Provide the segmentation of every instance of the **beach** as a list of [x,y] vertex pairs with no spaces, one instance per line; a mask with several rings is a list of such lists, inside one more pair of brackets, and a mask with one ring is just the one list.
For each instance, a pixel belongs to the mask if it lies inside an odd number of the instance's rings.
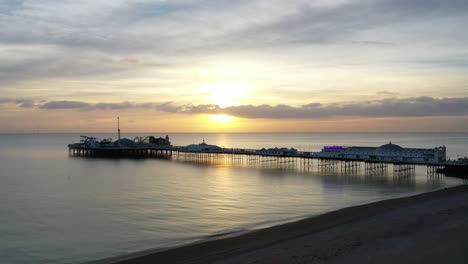
[[464,185],[402,198],[393,199],[350,207],[295,222],[243,234],[238,236],[198,243],[156,252],[147,251],[96,262],[97,263],[117,263],[122,264],[145,263],[468,263],[468,186]]

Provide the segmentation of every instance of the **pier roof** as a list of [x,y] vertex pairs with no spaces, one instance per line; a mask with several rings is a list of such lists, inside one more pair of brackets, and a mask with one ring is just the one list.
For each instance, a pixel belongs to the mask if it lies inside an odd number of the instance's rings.
[[377,148],[377,151],[401,151],[404,149],[400,146],[395,144],[392,144],[390,141],[389,143],[381,146]]

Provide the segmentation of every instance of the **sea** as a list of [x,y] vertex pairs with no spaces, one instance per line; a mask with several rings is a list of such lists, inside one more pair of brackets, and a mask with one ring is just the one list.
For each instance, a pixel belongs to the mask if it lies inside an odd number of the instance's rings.
[[[78,142],[80,134],[0,134],[0,263],[83,263],[150,249],[161,249],[234,235],[301,219],[341,208],[387,199],[412,195],[466,183],[461,179],[427,174],[426,167],[416,167],[415,175],[394,175],[391,167],[386,171],[368,174],[363,167],[353,171],[343,171],[337,168],[324,171],[315,164],[307,168],[293,165],[283,166],[268,163],[230,162],[224,160],[211,162],[179,159],[119,159],[75,157],[69,156],[67,144]],[[254,149],[276,147],[286,147],[306,151],[319,151],[325,145],[366,146],[379,146],[390,142],[406,147],[430,148],[446,145],[448,158],[455,159],[468,155],[468,133],[207,133],[169,133],[172,144],[180,146],[203,142],[225,147]],[[165,132],[164,133],[122,134],[126,139],[149,135],[166,136]],[[100,138],[116,138],[116,134],[87,134]]]

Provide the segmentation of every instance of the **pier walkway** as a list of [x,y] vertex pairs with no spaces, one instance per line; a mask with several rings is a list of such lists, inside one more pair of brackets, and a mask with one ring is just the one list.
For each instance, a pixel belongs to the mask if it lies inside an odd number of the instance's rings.
[[339,168],[345,171],[354,171],[361,170],[362,166],[366,173],[387,172],[391,164],[394,175],[409,175],[414,174],[415,166],[426,166],[428,175],[435,175],[442,171],[448,166],[459,166],[448,162],[443,163],[388,161],[377,160],[324,157],[318,152],[297,151],[293,153],[283,153],[279,154],[265,153],[265,151],[254,149],[228,148],[204,149],[191,149],[186,146],[158,145],[150,144],[136,144],[131,147],[101,147],[97,146],[93,147],[74,144],[69,145],[69,154],[73,156],[96,157],[122,157],[172,159],[182,161],[186,161],[214,163],[224,160],[230,160],[231,163],[254,165],[262,165],[266,164],[277,167],[294,167],[311,168],[314,166],[323,171],[331,171]]

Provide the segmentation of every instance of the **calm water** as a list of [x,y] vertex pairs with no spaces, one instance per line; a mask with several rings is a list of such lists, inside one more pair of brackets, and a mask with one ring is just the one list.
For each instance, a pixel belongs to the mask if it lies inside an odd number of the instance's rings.
[[[215,237],[222,234],[255,229],[318,214],[335,209],[367,202],[432,190],[446,186],[462,184],[461,180],[444,177],[435,178],[426,176],[425,168],[418,168],[414,177],[393,177],[391,167],[388,175],[367,176],[362,173],[348,175],[338,172],[323,173],[314,169],[310,171],[264,167],[231,166],[224,164],[213,165],[165,160],[94,159],[68,157],[67,143],[79,141],[79,135],[65,134],[20,135],[0,134],[0,258],[3,263],[78,263],[153,248],[161,248]],[[302,150],[317,151],[324,145],[363,145],[378,146],[390,141],[408,147],[432,147],[446,144],[450,158],[468,155],[468,134],[396,133],[356,134],[336,133],[279,133],[275,134],[171,134],[173,144],[182,145],[201,142],[204,138],[208,143],[226,147],[256,148],[267,147],[292,147]],[[115,136],[103,134],[94,136],[105,137]],[[136,135],[123,135],[132,138]]]

